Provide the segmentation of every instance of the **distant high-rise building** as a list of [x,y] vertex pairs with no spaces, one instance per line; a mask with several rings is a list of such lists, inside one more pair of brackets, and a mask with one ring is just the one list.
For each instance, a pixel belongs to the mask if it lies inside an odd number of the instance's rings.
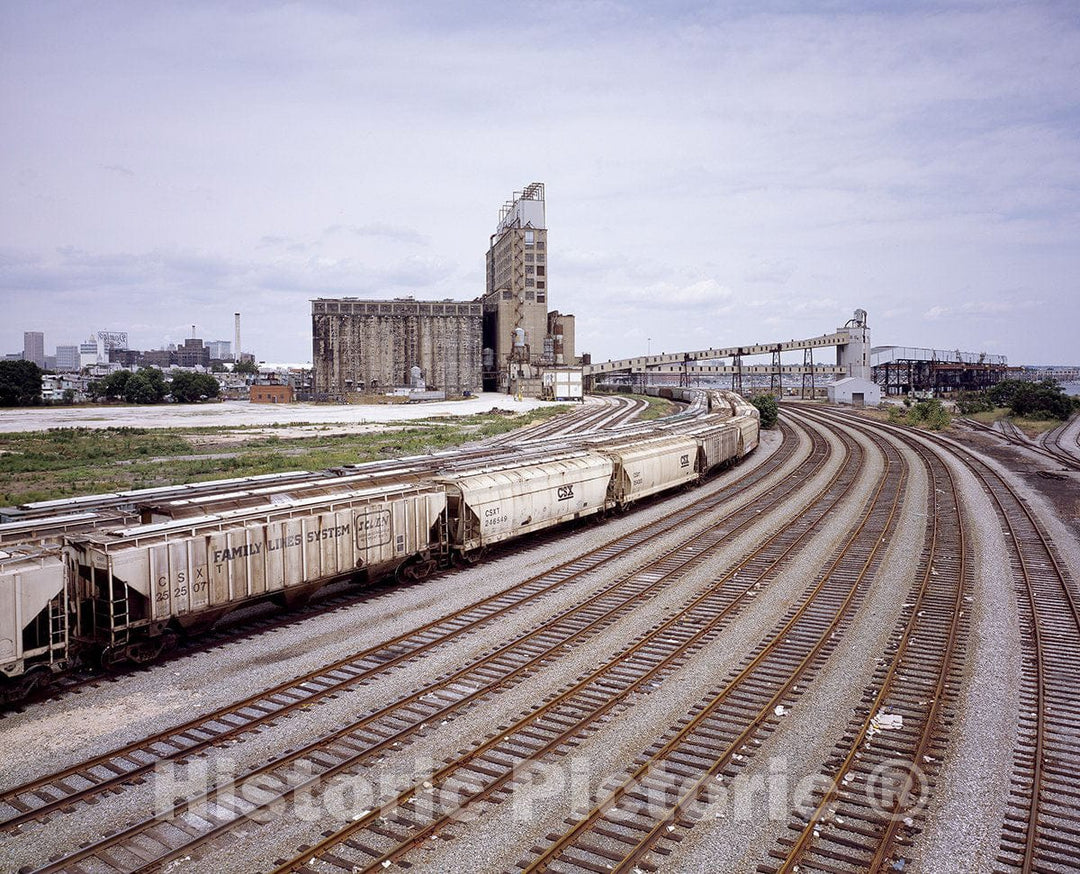
[[77,345],[58,345],[56,348],[56,368],[58,372],[77,372],[80,368],[80,347]]
[[232,349],[232,341],[224,340],[216,340],[212,341],[208,341],[207,346],[211,360],[230,360],[233,358]]
[[80,359],[80,367],[85,367],[106,362],[108,359],[104,349],[104,340],[91,334],[88,340],[79,345]]
[[44,340],[44,336],[43,332],[24,332],[24,338],[23,359],[34,363],[39,367],[44,369],[45,365]]

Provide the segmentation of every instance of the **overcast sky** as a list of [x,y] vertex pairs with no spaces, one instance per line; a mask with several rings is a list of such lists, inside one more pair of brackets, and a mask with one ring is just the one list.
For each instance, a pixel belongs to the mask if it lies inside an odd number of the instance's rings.
[[502,202],[533,180],[547,184],[550,307],[577,315],[577,348],[597,359],[816,335],[834,330],[858,307],[868,310],[873,342],[1004,353],[1012,363],[1080,363],[1080,5],[1074,2],[747,2],[69,3],[0,2],[0,296],[0,353],[21,351],[23,330],[44,330],[47,354],[98,329],[127,330],[136,349],[190,337],[232,339],[232,312],[243,313],[244,346],[263,360],[304,362],[311,358],[311,297],[474,299],[484,291],[484,256]]

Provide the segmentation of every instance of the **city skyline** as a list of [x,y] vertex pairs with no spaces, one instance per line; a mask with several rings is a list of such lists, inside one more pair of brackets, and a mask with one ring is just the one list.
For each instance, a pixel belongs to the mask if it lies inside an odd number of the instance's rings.
[[501,4],[340,7],[331,3],[284,7],[5,4],[0,11],[1,101],[9,126],[0,164],[0,282],[8,318],[0,329],[0,349],[17,352],[23,331],[44,331],[49,347],[82,341],[89,327],[125,326],[137,348],[184,342],[195,320],[203,339],[229,338],[233,311],[245,312],[245,345],[269,361],[311,360],[310,300],[332,296],[473,300],[484,293],[484,254],[505,192],[538,179],[548,188],[550,308],[577,316],[577,349],[598,359],[779,340],[833,331],[858,307],[868,310],[874,342],[1005,354],[1013,364],[1075,364],[1080,357],[1074,335],[1080,319],[1077,171],[1080,167],[1075,59],[1080,53],[1080,20],[1067,3],[961,3],[865,4],[553,4],[541,17]]

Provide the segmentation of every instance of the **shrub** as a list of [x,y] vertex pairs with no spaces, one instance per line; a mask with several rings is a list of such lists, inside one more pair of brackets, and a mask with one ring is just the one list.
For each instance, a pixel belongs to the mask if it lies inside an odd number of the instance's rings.
[[767,429],[775,428],[779,415],[779,406],[776,397],[770,394],[759,395],[751,399],[751,403],[759,410],[761,427]]
[[960,392],[957,397],[956,402],[957,408],[961,415],[970,415],[981,412],[987,412],[992,411],[995,407],[994,403],[987,392]]
[[950,417],[939,399],[934,399],[919,401],[913,404],[907,412],[906,423],[913,426],[924,426],[934,430],[942,430],[950,424]]

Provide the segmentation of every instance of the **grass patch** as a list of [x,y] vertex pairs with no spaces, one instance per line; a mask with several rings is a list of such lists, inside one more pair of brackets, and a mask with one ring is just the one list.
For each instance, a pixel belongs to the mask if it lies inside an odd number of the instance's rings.
[[1006,407],[997,407],[992,410],[974,413],[967,417],[980,423],[989,425],[1009,415],[1011,411]]
[[672,401],[662,398],[643,395],[630,395],[632,398],[644,400],[649,404],[637,417],[638,420],[645,421],[653,420],[672,415],[679,409]]
[[121,428],[94,429],[78,428],[0,434],[0,506],[11,506],[27,502],[297,470],[315,470],[383,459],[425,454],[503,433],[551,418],[569,408],[561,405],[516,413],[490,413],[388,424],[385,428],[365,433],[292,437],[254,432],[250,439],[237,441],[234,436],[245,427],[157,429]]
[[1029,437],[1034,438],[1062,424],[1062,421],[1058,419],[1038,419],[1023,417],[1013,417],[1011,422]]
[[972,419],[986,425],[991,425],[1004,418],[1010,418],[1013,424],[1029,437],[1034,438],[1061,424],[1061,420],[1055,419],[1041,419],[1011,416],[1011,410],[1007,407],[997,407],[992,410],[971,414],[968,418]]

